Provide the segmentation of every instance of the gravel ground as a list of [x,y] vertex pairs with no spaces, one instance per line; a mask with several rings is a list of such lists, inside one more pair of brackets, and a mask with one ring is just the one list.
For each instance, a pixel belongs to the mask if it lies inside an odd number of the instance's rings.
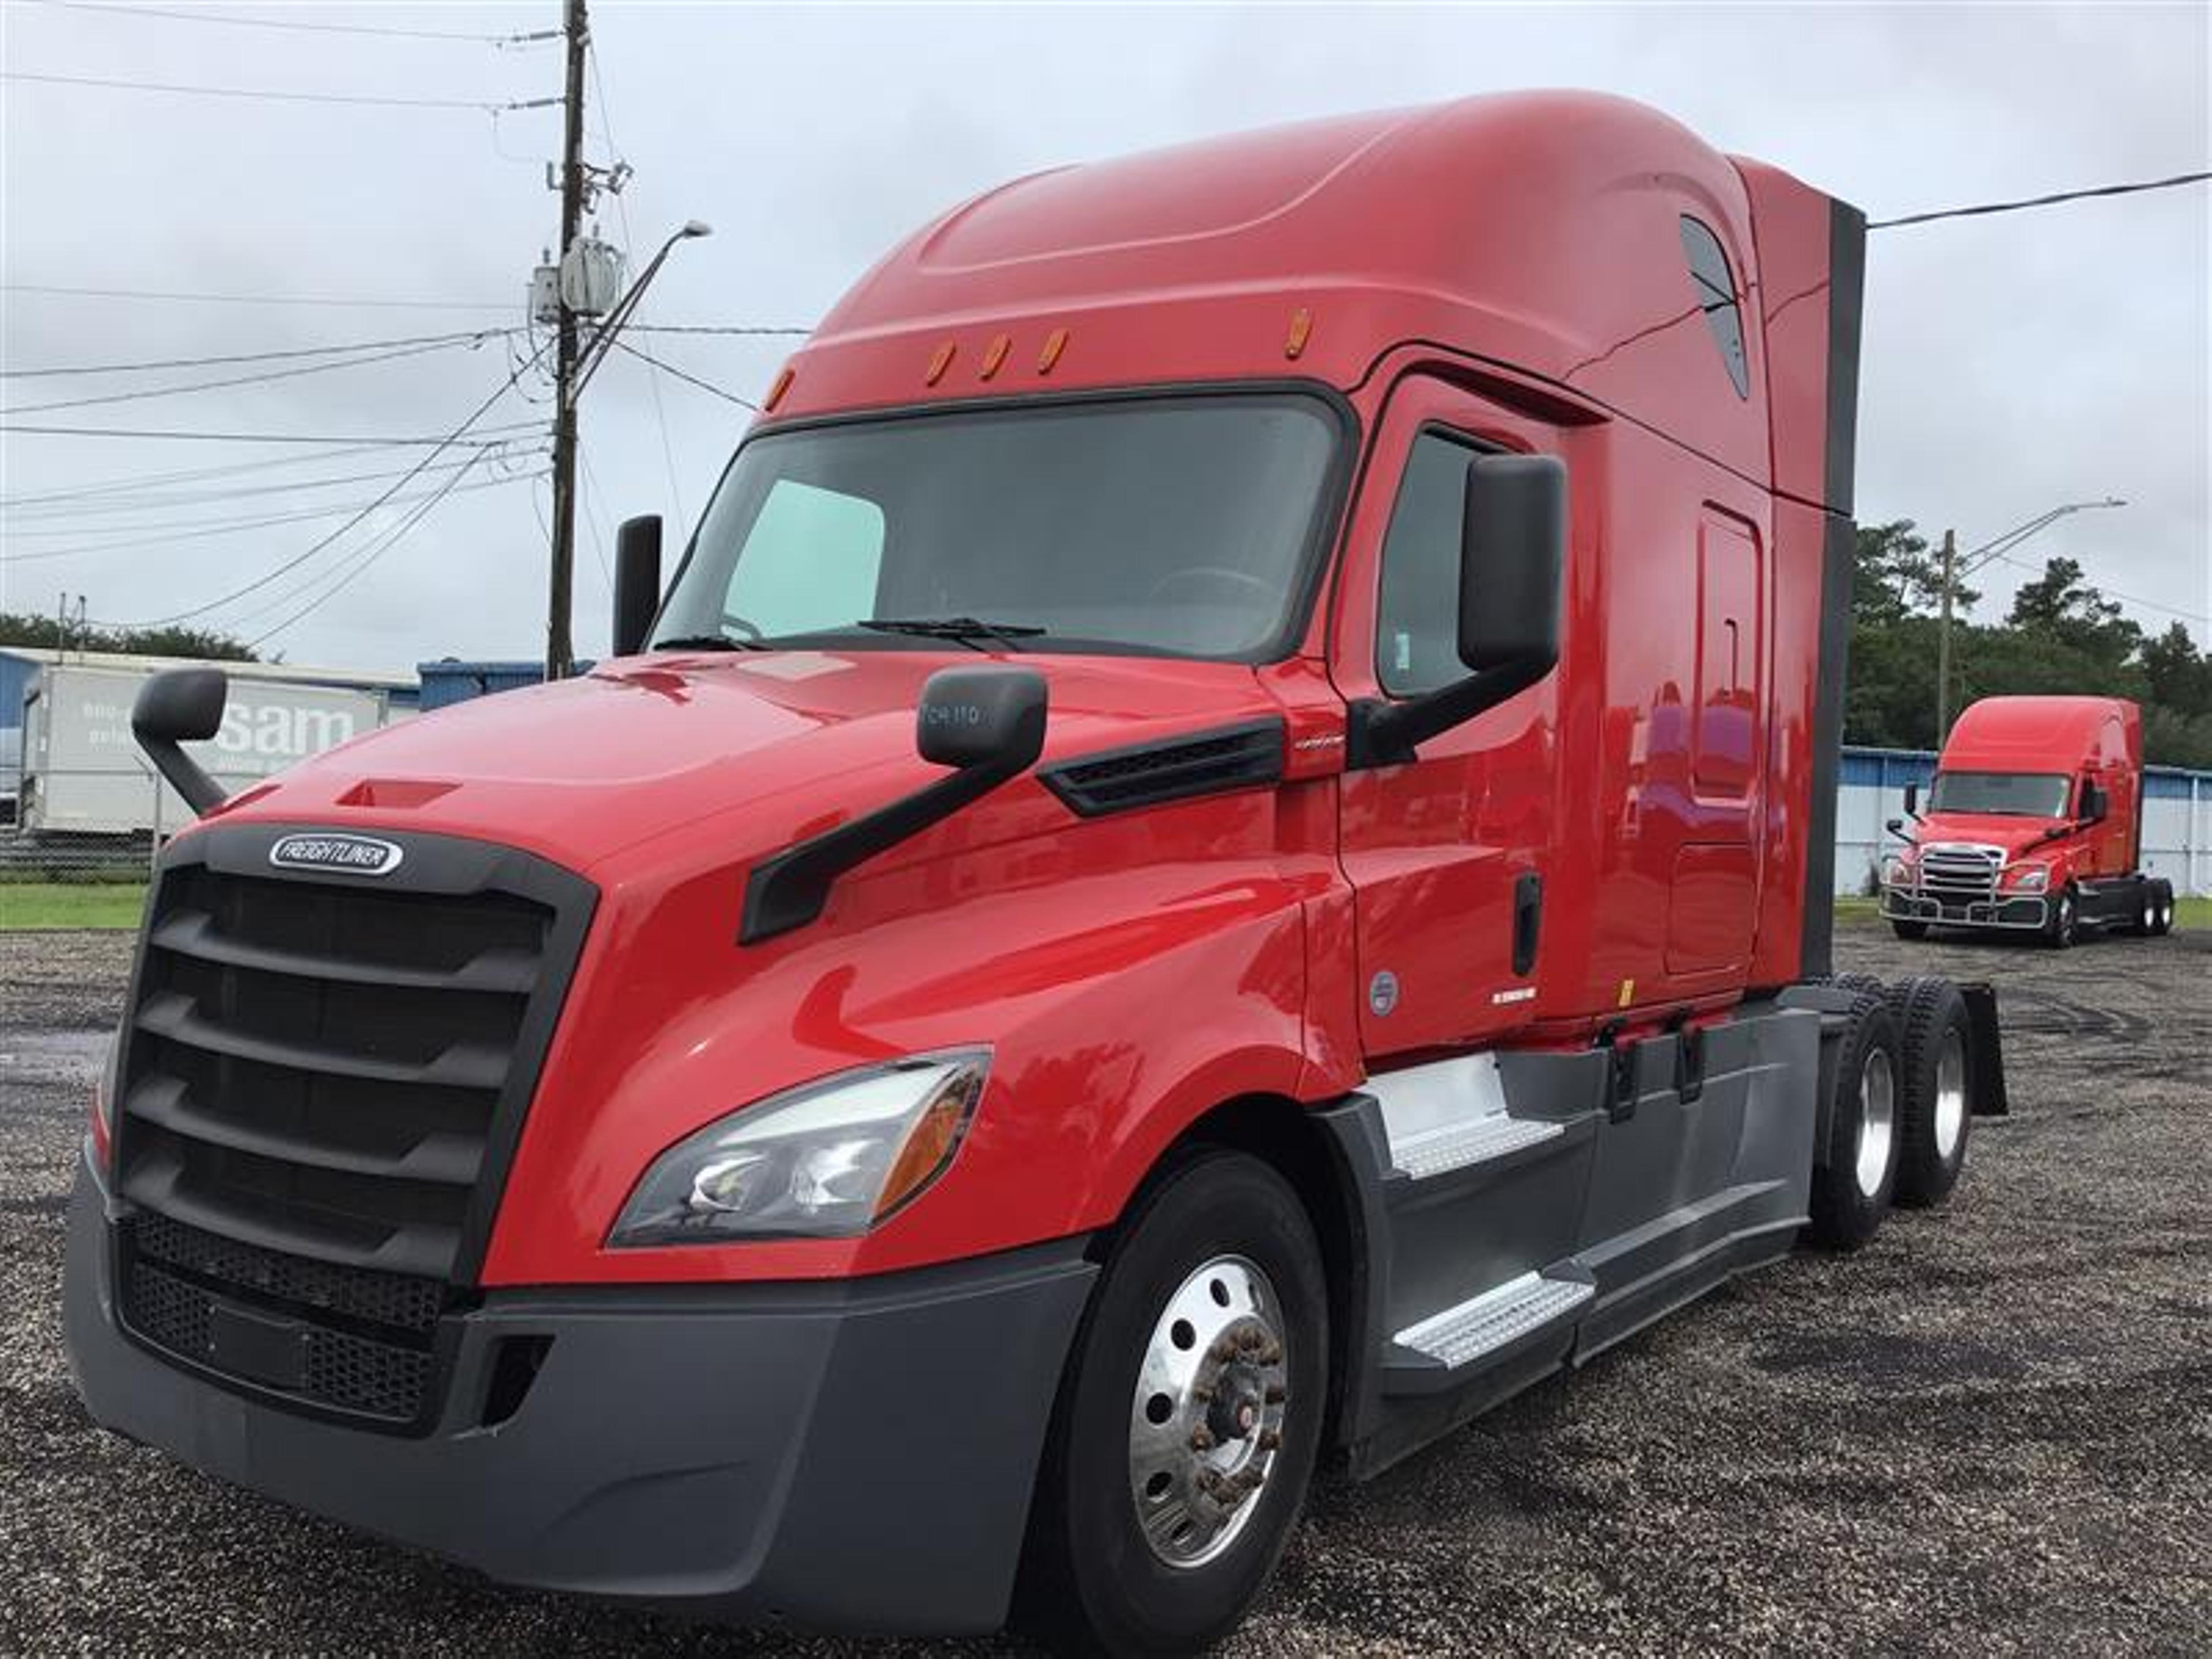
[[[1856,928],[1840,938],[1839,966],[1890,975],[1932,970],[2000,982],[2014,1116],[1976,1123],[1969,1176],[1946,1209],[1896,1217],[1866,1252],[1845,1260],[1803,1254],[1724,1291],[1363,1486],[1324,1486],[1264,1604],[1230,1646],[1233,1655],[1946,1650],[1952,1653],[2212,1653],[2212,937],[2092,944],[2066,955],[2004,947],[1904,945]],[[114,935],[0,935],[0,1652],[1000,1653],[1000,1644],[790,1644],[515,1593],[238,1492],[92,1428],[67,1384],[58,1326],[62,1210],[102,1026],[120,1005],[128,942]]]

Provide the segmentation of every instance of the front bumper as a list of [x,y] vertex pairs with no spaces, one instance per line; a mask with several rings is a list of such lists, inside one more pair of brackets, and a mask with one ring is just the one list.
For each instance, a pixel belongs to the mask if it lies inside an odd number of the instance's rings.
[[[439,1420],[421,1437],[382,1433],[306,1417],[177,1370],[118,1329],[105,1196],[82,1163],[69,1213],[64,1297],[67,1345],[79,1393],[96,1421],[225,1480],[523,1586],[645,1601],[708,1618],[840,1631],[969,1632],[996,1629],[1007,1610],[1041,1449],[1064,1360],[1095,1272],[1079,1238],[944,1268],[838,1283],[496,1291],[452,1321],[456,1354]],[[495,1357],[505,1338],[550,1339],[518,1409],[487,1425]]]
[[1882,891],[1881,915],[1887,919],[1920,922],[1932,927],[2039,930],[2046,925],[2049,913],[2047,896],[2039,894],[2001,894],[1987,899],[1948,900],[1905,887],[1886,886]]

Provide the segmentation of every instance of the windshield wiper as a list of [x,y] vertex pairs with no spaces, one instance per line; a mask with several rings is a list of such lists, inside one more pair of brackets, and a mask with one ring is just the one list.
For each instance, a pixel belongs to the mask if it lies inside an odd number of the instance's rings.
[[653,641],[649,648],[654,650],[759,651],[771,648],[762,641],[734,638],[726,635],[716,634],[684,636]]
[[945,618],[859,620],[854,625],[872,631],[912,636],[941,638],[966,645],[981,652],[985,649],[978,641],[989,639],[1010,652],[1022,650],[1017,641],[1042,635],[1048,632],[1044,627],[988,622],[965,616]]

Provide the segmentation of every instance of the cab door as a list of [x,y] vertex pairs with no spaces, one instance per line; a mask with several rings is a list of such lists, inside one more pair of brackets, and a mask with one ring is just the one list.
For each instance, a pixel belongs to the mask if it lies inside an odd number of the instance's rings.
[[[1542,884],[1553,808],[1555,677],[1421,745],[1411,763],[1353,768],[1340,781],[1340,857],[1353,892],[1362,1039],[1370,1061],[1480,1042],[1531,1017],[1541,951]],[[1348,556],[1332,617],[1331,672],[1346,700],[1404,700],[1463,677],[1456,633],[1461,532],[1468,464],[1486,449],[1559,453],[1556,434],[1439,380],[1414,374],[1396,386],[1386,404],[1347,540]]]

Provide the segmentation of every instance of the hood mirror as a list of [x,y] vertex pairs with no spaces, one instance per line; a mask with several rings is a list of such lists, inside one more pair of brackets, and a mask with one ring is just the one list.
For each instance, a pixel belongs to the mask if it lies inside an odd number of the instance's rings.
[[957,768],[993,767],[1005,769],[1009,776],[1029,767],[1041,752],[1045,729],[1048,696],[1046,681],[1033,671],[979,667],[941,669],[925,684],[917,714],[916,746],[922,758],[936,764]]
[[643,651],[660,601],[662,520],[655,514],[626,520],[617,530],[614,590],[612,655],[622,658]]
[[2109,795],[2102,787],[2092,781],[2083,782],[2081,798],[2081,817],[2084,823],[2094,824],[2104,822],[2109,814]]
[[1904,787],[1904,809],[1906,815],[1917,819],[1920,816],[1918,811],[1919,785],[1915,781],[1909,781]]
[[155,674],[141,685],[135,699],[131,716],[132,732],[155,768],[197,816],[204,816],[227,799],[225,790],[179,746],[183,742],[208,740],[218,734],[227,702],[228,678],[220,668],[197,667],[167,670]]

